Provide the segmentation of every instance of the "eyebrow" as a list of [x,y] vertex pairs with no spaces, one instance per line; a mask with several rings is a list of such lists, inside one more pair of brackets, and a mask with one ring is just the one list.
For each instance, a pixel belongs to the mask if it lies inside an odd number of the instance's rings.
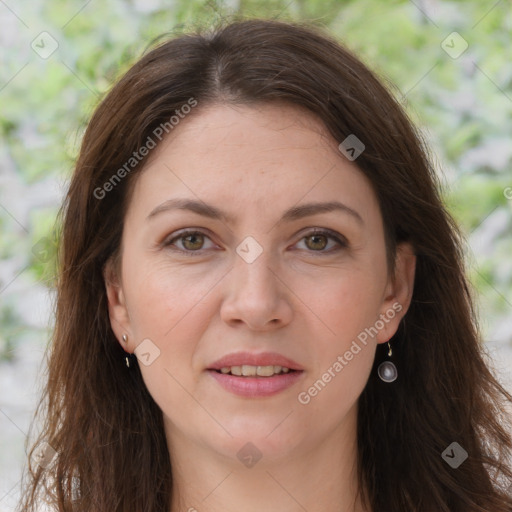
[[[217,220],[221,220],[228,223],[233,223],[233,217],[219,208],[207,204],[201,201],[185,198],[174,198],[165,201],[151,211],[146,220],[153,218],[160,213],[176,209],[181,210],[189,210],[205,217]],[[345,213],[349,215],[360,223],[364,225],[364,221],[358,212],[346,205],[338,201],[330,201],[328,202],[316,202],[308,203],[292,207],[284,212],[279,222],[289,222],[317,214],[337,211]]]

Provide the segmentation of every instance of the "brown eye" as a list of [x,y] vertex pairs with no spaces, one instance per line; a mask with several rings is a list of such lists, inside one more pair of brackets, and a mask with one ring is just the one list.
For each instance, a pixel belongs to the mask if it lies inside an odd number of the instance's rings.
[[183,241],[183,245],[186,249],[191,250],[196,250],[201,249],[204,242],[204,237],[200,232],[195,234],[191,234],[178,238]]
[[329,254],[348,247],[349,245],[346,239],[341,234],[324,229],[322,230],[316,230],[308,234],[301,239],[304,243],[308,252],[315,252],[321,254]]
[[[306,237],[305,238],[308,248],[316,250],[323,250],[327,245],[327,237],[324,235],[317,234],[313,234]],[[311,240],[311,244],[308,244],[307,240]]]
[[[211,241],[209,237],[200,231],[189,230],[187,231],[183,231],[162,244],[185,255],[195,255],[194,253],[201,254],[205,250],[213,248],[214,244]],[[211,245],[205,247],[205,241],[209,240]]]

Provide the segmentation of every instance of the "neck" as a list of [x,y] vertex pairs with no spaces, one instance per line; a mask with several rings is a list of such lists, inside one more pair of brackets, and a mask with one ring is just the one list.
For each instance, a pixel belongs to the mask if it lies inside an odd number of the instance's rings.
[[[304,512],[308,510],[321,510],[325,512],[370,512],[364,508],[358,495],[356,432],[356,409],[345,418],[344,423],[319,442],[296,448],[293,452],[275,458],[269,449],[253,467],[246,467],[235,457],[230,457],[193,442],[166,425],[166,429],[173,473],[173,492],[171,512],[233,512],[243,510],[247,512],[283,510],[290,512]],[[246,441],[233,442],[241,448]]]

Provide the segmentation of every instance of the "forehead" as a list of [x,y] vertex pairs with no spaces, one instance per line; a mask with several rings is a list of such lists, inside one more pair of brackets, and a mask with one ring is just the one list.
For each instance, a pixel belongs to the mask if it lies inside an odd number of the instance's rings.
[[349,206],[365,211],[378,206],[370,183],[356,165],[341,155],[337,148],[337,144],[319,119],[305,110],[288,105],[265,104],[254,106],[211,105],[202,110],[198,107],[194,114],[184,118],[153,152],[136,182],[130,208],[143,209],[149,214],[149,208],[173,197],[188,197],[206,201],[234,212],[258,215],[295,204],[323,200],[345,200]]

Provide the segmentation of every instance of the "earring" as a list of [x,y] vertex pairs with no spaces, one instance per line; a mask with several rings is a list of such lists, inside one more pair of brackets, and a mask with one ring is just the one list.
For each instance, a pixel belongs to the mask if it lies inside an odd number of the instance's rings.
[[[127,368],[132,368],[135,364],[136,359],[136,355],[131,353],[125,353],[125,363]],[[126,334],[122,334],[122,338],[125,343],[127,342],[128,338]]]
[[[378,375],[381,380],[387,383],[390,383],[396,380],[398,374],[397,369],[394,363],[390,361],[383,361],[379,366],[377,370]],[[388,356],[391,357],[392,355],[392,350],[390,344],[388,340]]]
[[125,355],[125,363],[127,367],[128,368],[132,368],[135,364],[136,358],[135,354],[129,353]]

